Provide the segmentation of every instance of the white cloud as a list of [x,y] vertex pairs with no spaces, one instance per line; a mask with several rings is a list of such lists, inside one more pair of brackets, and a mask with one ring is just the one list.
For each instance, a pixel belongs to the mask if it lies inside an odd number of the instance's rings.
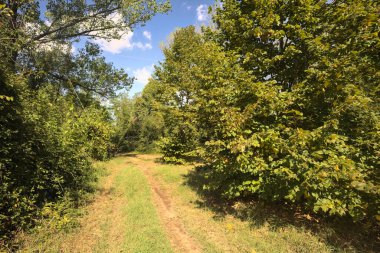
[[130,31],[122,35],[120,39],[115,39],[107,40],[102,38],[94,39],[94,42],[100,45],[101,49],[108,52],[115,54],[119,54],[124,49],[133,49],[134,46],[132,42],[133,33],[134,32]]
[[[100,45],[101,49],[107,52],[109,52],[113,54],[119,54],[125,49],[131,50],[135,48],[142,49],[140,50],[152,49],[152,47],[151,43],[133,42],[133,37],[134,33],[130,30],[126,30],[122,34],[118,33],[120,37],[120,39],[111,39],[109,40],[101,38],[97,38],[93,40],[93,41],[99,45]],[[109,20],[117,23],[121,21],[123,19],[121,15],[119,14],[113,14],[113,15],[109,17]],[[118,32],[120,31],[116,31],[114,32]]]
[[208,21],[209,19],[208,10],[208,6],[203,4],[202,4],[198,6],[196,10],[197,16],[198,21]]
[[51,20],[50,22],[47,18],[44,22],[45,25],[47,26],[51,26],[52,22],[51,24]]
[[151,32],[147,31],[143,31],[143,33],[144,37],[148,39],[149,40],[151,40],[152,36],[151,37]]
[[122,52],[122,50],[126,49],[131,50],[135,48],[137,48],[143,50],[152,49],[152,43],[133,42],[133,32],[130,31],[123,35],[122,35],[120,39],[114,39],[108,40],[100,38],[93,41],[98,44],[99,44],[102,50],[115,54],[118,54]]
[[152,49],[152,47],[151,43],[147,43],[137,42],[132,44],[134,48],[135,47],[136,47],[143,50],[150,49]]
[[75,54],[77,52],[77,48],[73,45],[71,45],[71,50],[70,50],[72,54]]
[[148,82],[151,76],[153,70],[153,66],[145,66],[145,67],[137,69],[132,72],[134,77],[136,78],[135,82],[141,84],[146,85]]

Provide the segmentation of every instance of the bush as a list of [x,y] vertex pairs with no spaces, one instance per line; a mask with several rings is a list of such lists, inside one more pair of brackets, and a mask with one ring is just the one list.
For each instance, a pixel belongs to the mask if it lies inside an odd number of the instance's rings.
[[[205,99],[214,100],[213,114],[202,116],[214,130],[205,146],[207,162],[211,168],[208,176],[213,179],[207,188],[223,193],[227,198],[246,197],[258,197],[267,201],[284,202],[303,205],[313,212],[331,216],[349,216],[355,220],[368,219],[375,221],[379,214],[378,160],[379,148],[379,77],[376,71],[379,67],[378,52],[379,38],[372,33],[379,30],[374,20],[376,4],[363,1],[337,1],[330,3],[295,2],[290,4],[280,1],[268,5],[258,2],[226,1],[222,8],[218,9],[214,18],[219,27],[211,37],[220,43],[227,52],[238,54],[242,60],[238,62],[253,78],[226,95],[233,102],[229,105],[209,94]],[[220,120],[214,125],[206,120],[216,115]],[[239,77],[233,77],[228,84],[234,83]]]
[[196,128],[192,124],[184,122],[185,123],[180,124],[171,132],[169,137],[164,137],[160,140],[159,144],[163,155],[163,161],[169,163],[180,164],[184,164],[189,161],[195,158],[196,156],[195,148],[198,144],[198,135]]
[[47,203],[52,203],[69,194],[74,201],[78,201],[83,193],[91,189],[91,183],[95,178],[90,158],[103,159],[108,156],[110,129],[110,124],[105,121],[105,112],[94,107],[77,110],[69,97],[55,96],[51,86],[37,91],[32,91],[27,88],[23,79],[8,76],[0,92],[14,97],[13,101],[1,102],[0,109],[1,146],[0,153],[0,178],[1,182],[0,191],[0,219],[2,227],[0,236],[2,240],[13,236],[17,231],[25,229],[33,225],[40,217],[40,210]]
[[[182,123],[174,123],[169,137],[163,140],[164,160],[179,163],[189,150],[201,150],[208,169],[206,189],[220,193],[228,198],[252,197],[274,202],[287,203],[303,206],[312,212],[327,216],[347,216],[355,220],[370,220],[374,223],[380,218],[379,157],[380,125],[379,86],[379,52],[380,46],[377,4],[373,1],[273,1],[269,3],[258,1],[223,1],[223,7],[217,7],[214,13],[215,29],[205,28],[198,34],[192,26],[174,32],[172,43],[164,49],[165,59],[154,75],[162,90],[171,94],[170,99],[162,105],[192,123],[182,131]],[[194,133],[198,134],[197,141],[193,141]]]

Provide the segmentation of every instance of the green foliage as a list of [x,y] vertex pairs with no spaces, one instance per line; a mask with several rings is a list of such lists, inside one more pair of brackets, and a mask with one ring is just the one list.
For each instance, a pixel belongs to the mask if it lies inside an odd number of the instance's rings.
[[116,151],[121,152],[135,151],[148,152],[153,152],[157,150],[157,141],[164,135],[165,125],[163,113],[156,109],[157,104],[154,98],[154,90],[150,90],[151,85],[149,83],[142,93],[137,95],[133,98],[121,97],[114,101],[114,109],[116,120],[115,125],[116,131],[113,140],[116,147]]
[[[81,1],[60,1],[48,0],[43,3],[40,1],[17,1],[3,1],[0,10],[0,16],[2,27],[0,31],[2,40],[7,42],[0,44],[0,56],[7,61],[12,68],[15,68],[21,55],[26,58],[45,48],[57,46],[61,48],[67,48],[73,41],[84,37],[91,38],[101,38],[118,39],[127,31],[150,20],[157,13],[162,13],[166,12],[170,9],[170,5],[168,1],[145,0],[133,0],[129,1],[115,0],[110,2],[98,1],[89,2]],[[43,5],[46,8],[42,16],[40,7]],[[28,64],[33,61],[27,61]]]
[[172,112],[170,134],[161,142],[165,160],[177,162],[189,151],[198,150],[206,164],[208,183],[205,188],[219,193],[227,198],[256,197],[266,200],[303,206],[312,212],[330,216],[348,216],[356,220],[366,219],[374,222],[379,213],[379,144],[380,139],[379,98],[379,43],[378,4],[374,1],[353,0],[328,3],[324,1],[246,1],[224,0],[213,17],[217,29],[203,28],[203,33],[198,33],[191,27],[176,31],[170,44],[164,50],[165,60],[156,71],[154,78],[157,86],[168,100],[160,102],[166,111]]
[[203,53],[200,46],[202,42],[201,36],[195,32],[194,26],[174,31],[168,46],[164,49],[164,53],[166,60],[155,70],[155,79],[150,84],[156,86],[156,94],[160,95],[156,101],[162,106],[158,108],[164,112],[166,133],[165,137],[161,139],[159,143],[163,156],[165,162],[182,164],[196,157],[198,152],[197,148],[201,135],[198,131],[193,107],[197,99],[200,82],[196,79],[196,75],[202,75],[202,72],[195,73],[197,70],[202,71],[207,71],[193,62],[199,62],[199,58]]
[[66,134],[73,134],[77,141],[81,140],[81,146],[83,146],[90,157],[97,160],[104,161],[110,157],[110,152],[113,148],[113,145],[111,143],[111,139],[114,130],[111,122],[109,114],[106,109],[93,105],[93,106],[77,111],[69,116],[75,118],[75,122],[68,121],[63,127],[67,131]]
[[110,98],[115,96],[117,90],[128,89],[131,85],[133,79],[128,76],[123,69],[118,69],[114,67],[112,63],[107,63],[102,55],[102,52],[97,44],[86,42],[84,49],[79,49],[77,53],[73,54],[57,47],[52,46],[52,50],[40,50],[31,54],[33,61],[26,67],[35,69],[34,71],[26,73],[30,86],[35,89],[41,88],[47,85],[53,85],[57,88],[55,92],[70,94],[79,98],[78,103],[82,103],[82,106],[86,106],[91,103],[93,97],[101,97]]
[[[169,7],[168,2],[133,0],[135,1],[94,1],[90,3],[83,1],[45,1],[46,11],[41,15],[41,1],[3,1],[0,5],[0,143],[0,224],[0,247],[17,232],[29,228],[39,220],[48,206],[54,209],[60,210],[59,203],[66,198],[74,204],[79,201],[82,195],[91,188],[91,182],[95,179],[94,170],[91,165],[91,159],[103,160],[108,158],[113,147],[111,141],[114,130],[109,113],[102,103],[106,99],[114,97],[118,90],[129,88],[132,81],[123,69],[118,69],[106,61],[97,45],[88,43],[74,55],[71,51],[72,43],[86,37],[92,38],[117,39],[136,25],[146,23],[155,13],[166,12]],[[59,214],[53,216],[63,216]]]
[[[104,159],[108,157],[109,146],[111,134],[111,124],[106,120],[107,114],[102,108],[90,107],[83,109],[77,109],[69,97],[56,96],[51,91],[52,87],[41,89],[36,92],[29,91],[24,87],[24,91],[18,90],[17,101],[1,107],[2,123],[2,131],[1,140],[3,144],[0,151],[1,195],[2,201],[0,205],[1,221],[3,227],[1,237],[10,236],[9,232],[27,228],[39,219],[39,210],[47,202],[51,203],[70,193],[74,201],[78,201],[83,192],[90,190],[90,183],[95,179],[89,158]],[[20,90],[25,85],[22,79],[13,79],[9,80],[14,84],[18,81]],[[22,130],[18,129],[21,124]]]
[[174,129],[172,129],[169,136],[161,138],[159,143],[163,156],[163,160],[168,163],[180,164],[184,164],[188,161],[197,156],[196,150],[194,150],[198,143],[198,135],[197,130],[194,125],[188,122],[179,123]]
[[137,147],[134,143],[134,139],[132,139],[132,136],[135,137],[137,133],[131,132],[132,129],[134,105],[133,101],[127,97],[119,97],[113,101],[113,109],[115,116],[115,132],[112,140],[115,145],[116,152],[127,152],[135,149]]

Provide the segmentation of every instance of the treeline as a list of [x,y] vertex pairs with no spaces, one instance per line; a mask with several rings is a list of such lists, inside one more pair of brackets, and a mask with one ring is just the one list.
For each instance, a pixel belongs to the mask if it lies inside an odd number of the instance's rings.
[[131,86],[133,79],[128,76],[123,69],[118,69],[106,62],[98,45],[88,40],[84,47],[73,52],[72,42],[81,40],[102,38],[117,39],[132,28],[150,19],[155,13],[167,11],[169,6],[165,2],[147,1],[13,1],[0,1],[0,251],[16,233],[31,227],[44,217],[44,207],[50,208],[52,212],[65,213],[58,208],[76,207],[86,193],[90,191],[95,177],[92,161],[108,159],[114,151],[115,145],[111,142],[115,132],[112,115],[104,105],[105,100],[113,98],[118,90],[127,89]]
[[379,88],[380,51],[378,2],[365,0],[307,1],[247,1],[223,0],[212,12],[212,25],[199,31],[192,26],[174,31],[169,43],[163,50],[166,59],[156,68],[152,79],[139,97],[132,100],[120,100],[132,102],[136,108],[132,114],[125,113],[118,107],[130,126],[121,131],[121,143],[128,145],[124,136],[135,136],[133,142],[145,147],[156,141],[162,150],[164,161],[182,163],[195,158],[201,158],[205,164],[204,175],[208,182],[203,189],[229,199],[244,198],[257,198],[271,202],[284,203],[301,206],[310,211],[321,215],[349,217],[354,220],[366,220],[374,224],[380,220],[379,158],[380,153]]

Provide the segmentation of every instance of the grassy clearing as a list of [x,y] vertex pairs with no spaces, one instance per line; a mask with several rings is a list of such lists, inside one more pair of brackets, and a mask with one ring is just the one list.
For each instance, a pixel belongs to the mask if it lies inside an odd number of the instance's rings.
[[49,225],[50,220],[42,223],[40,227],[28,234],[20,235],[19,240],[23,242],[23,246],[20,252],[118,252],[172,252],[170,245],[161,226],[154,206],[151,200],[151,193],[145,177],[140,170],[129,165],[126,157],[118,157],[106,163],[97,163],[99,168],[106,167],[99,171],[100,179],[95,196],[89,205],[78,210],[84,215],[79,220],[72,217],[79,226],[72,226],[67,229],[60,227]]
[[[300,219],[290,219],[285,212],[262,205],[237,203],[231,206],[225,203],[215,203],[204,198],[199,197],[194,189],[199,186],[189,185],[189,176],[193,171],[192,166],[178,166],[160,165],[155,168],[154,175],[158,178],[176,200],[176,206],[188,230],[202,245],[205,252],[317,252],[375,252],[375,241],[362,242],[358,244],[350,240],[363,239],[359,232],[355,234],[355,228],[343,224],[340,230],[333,229],[326,224],[320,224]],[[352,230],[348,235],[340,235],[338,231]]]
[[[153,181],[167,200],[186,232],[203,252],[308,252],[376,252],[376,242],[369,237],[366,241],[355,227],[346,224],[333,228],[331,224],[311,222],[307,219],[294,218],[280,208],[252,203],[223,203],[199,195],[202,183],[200,178],[196,178],[199,173],[194,173],[193,166],[179,166],[163,165],[156,162],[157,155],[141,155],[137,154],[115,158],[106,163],[97,164],[100,178],[96,193],[88,206],[67,212],[68,221],[61,226],[56,225],[63,221],[47,220],[31,233],[20,237],[25,242],[21,252],[149,252],[183,252],[172,245],[173,231],[167,231],[162,219],[162,215],[154,204],[155,196],[151,189]],[[77,219],[78,214],[82,214],[81,218]]]

